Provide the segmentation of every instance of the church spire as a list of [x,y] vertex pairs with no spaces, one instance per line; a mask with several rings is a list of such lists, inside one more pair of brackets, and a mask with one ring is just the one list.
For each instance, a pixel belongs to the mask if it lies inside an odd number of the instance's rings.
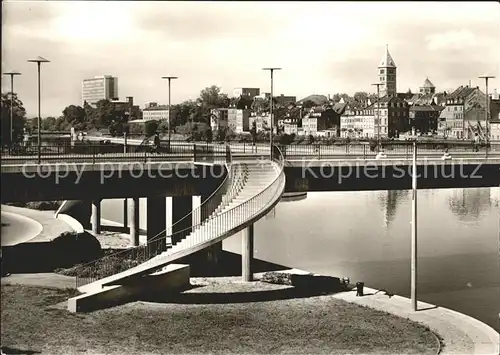
[[390,54],[388,47],[388,44],[386,44],[386,51],[379,65],[379,68],[396,68],[396,65],[391,55]]

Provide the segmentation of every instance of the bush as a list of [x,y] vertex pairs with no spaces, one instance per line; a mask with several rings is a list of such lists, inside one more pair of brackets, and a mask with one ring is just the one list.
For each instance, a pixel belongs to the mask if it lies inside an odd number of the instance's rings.
[[146,136],[146,137],[150,137],[154,135],[157,131],[159,126],[158,122],[154,120],[153,120],[145,123],[144,131]]
[[57,210],[61,205],[63,201],[36,201],[32,202],[21,202],[7,203],[7,205],[12,206],[26,208],[37,210]]
[[55,254],[60,260],[60,266],[66,266],[89,262],[98,258],[102,257],[103,253],[99,241],[92,235],[87,232],[82,233],[66,232],[55,238],[53,242]]

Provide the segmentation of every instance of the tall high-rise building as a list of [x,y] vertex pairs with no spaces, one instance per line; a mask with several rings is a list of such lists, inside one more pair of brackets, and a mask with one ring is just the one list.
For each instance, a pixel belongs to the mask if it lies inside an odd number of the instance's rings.
[[82,83],[82,103],[86,102],[94,106],[99,100],[118,100],[118,78],[110,75],[104,75],[102,76],[97,76],[93,78],[89,79],[84,79]]
[[380,87],[380,96],[382,97],[386,95],[391,96],[395,96],[397,92],[397,68],[394,61],[389,53],[388,46],[386,46],[386,52],[383,57],[378,67],[379,73],[379,81],[382,85]]

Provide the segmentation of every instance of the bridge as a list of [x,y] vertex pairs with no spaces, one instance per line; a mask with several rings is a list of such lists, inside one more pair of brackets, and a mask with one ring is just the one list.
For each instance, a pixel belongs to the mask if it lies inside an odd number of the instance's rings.
[[[309,191],[408,189],[411,185],[411,154],[397,146],[387,149],[387,158],[377,159],[371,150],[358,146],[323,148],[323,154],[319,156],[315,147],[274,147],[272,151],[263,145],[251,150],[226,144],[173,144],[168,152],[133,152],[129,153],[105,152],[100,148],[71,154],[65,148],[56,152],[46,146],[43,154],[5,154],[2,158],[2,202],[29,200],[81,200],[81,202],[66,201],[56,214],[78,219],[83,225],[91,225],[95,233],[100,233],[100,203],[103,198],[127,198],[131,200],[130,225],[131,248],[83,266],[77,275],[77,286],[82,293],[91,295],[114,285],[130,284],[180,259],[217,246],[224,239],[243,230],[243,272],[245,281],[252,278],[250,266],[253,250],[253,224],[272,210],[286,191]],[[417,162],[420,188],[488,186],[498,186],[500,179],[500,159],[495,148],[487,154],[455,148],[452,160],[441,160],[441,153],[424,147]],[[138,246],[139,197],[147,197],[147,244]],[[117,256],[131,261],[118,271],[111,265]],[[171,224],[167,226],[165,197],[171,198]],[[193,209],[192,196],[200,196],[201,205]],[[76,302],[72,310],[81,310]],[[144,174],[146,170],[157,175]]]

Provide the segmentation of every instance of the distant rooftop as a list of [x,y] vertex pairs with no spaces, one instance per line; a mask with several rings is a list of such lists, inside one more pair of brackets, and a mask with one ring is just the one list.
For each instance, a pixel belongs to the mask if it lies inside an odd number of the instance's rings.
[[427,77],[422,87],[425,88],[435,88],[435,87],[432,82],[427,78],[429,77]]

